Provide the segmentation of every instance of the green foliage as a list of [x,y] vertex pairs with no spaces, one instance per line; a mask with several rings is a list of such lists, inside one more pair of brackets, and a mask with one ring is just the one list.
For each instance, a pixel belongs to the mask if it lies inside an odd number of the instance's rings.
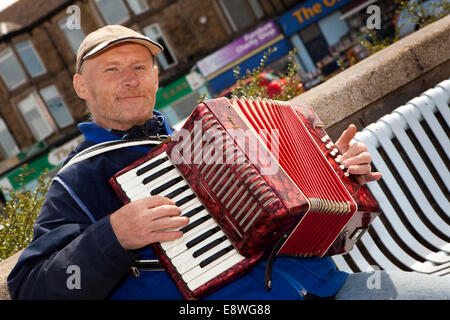
[[6,203],[0,216],[0,261],[4,260],[27,246],[31,242],[33,235],[33,226],[36,219],[41,208],[50,183],[45,171],[38,179],[38,186],[33,190],[26,190],[24,180],[24,173],[26,170],[26,164],[19,176],[21,180],[21,188],[17,190],[10,190],[9,194],[10,198]]
[[398,7],[398,12],[404,12],[407,19],[420,28],[421,28],[442,18],[450,14],[450,2],[447,0],[436,0],[432,2],[427,3],[425,7],[429,10],[425,10],[424,6],[421,1],[415,0],[417,1],[394,0]]
[[267,49],[264,53],[257,68],[251,70],[247,69],[244,76],[241,75],[241,69],[237,66],[232,70],[237,81],[236,85],[232,88],[231,92],[232,96],[241,97],[268,98],[282,101],[286,101],[291,99],[300,94],[304,91],[302,84],[301,79],[297,74],[297,66],[294,60],[294,55],[297,49],[289,52],[287,62],[287,71],[284,73],[279,73],[278,76],[283,81],[274,81],[277,83],[272,83],[280,86],[280,92],[275,94],[269,92],[267,86],[263,84],[264,79],[260,76],[264,70],[269,55],[276,51],[276,47]]
[[[401,13],[412,23],[419,29],[444,17],[450,14],[450,1],[446,0],[436,0],[425,5],[428,10],[425,10],[424,4],[419,0],[414,1],[406,0],[395,0],[397,7],[396,13],[397,15]],[[378,37],[377,32],[374,30],[369,31],[369,34],[363,39],[359,41],[360,44],[368,49],[370,54],[373,54],[385,48],[395,42],[399,40],[399,33],[403,25],[395,26],[395,36],[392,38],[389,37],[383,38]]]
[[378,37],[376,32],[374,31],[370,31],[366,38],[359,41],[360,44],[368,49],[371,55],[387,47],[395,42],[399,40],[399,30],[400,29],[396,28],[396,33],[394,37],[392,38],[388,37],[381,39]]

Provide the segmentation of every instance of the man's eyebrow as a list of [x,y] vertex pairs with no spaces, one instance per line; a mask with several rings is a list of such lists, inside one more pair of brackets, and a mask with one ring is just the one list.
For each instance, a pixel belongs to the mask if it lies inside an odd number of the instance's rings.
[[[102,65],[110,65],[112,64],[117,65],[124,64],[123,60],[119,59],[107,59],[101,62]],[[139,64],[152,62],[148,60],[150,59],[138,59],[131,61],[130,64]]]

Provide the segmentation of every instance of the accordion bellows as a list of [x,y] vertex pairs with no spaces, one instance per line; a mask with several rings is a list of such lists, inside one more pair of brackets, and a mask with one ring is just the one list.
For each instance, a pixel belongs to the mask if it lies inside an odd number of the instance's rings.
[[333,255],[348,252],[380,212],[377,204],[367,188],[358,184],[340,163],[340,153],[324,130],[324,126],[311,107],[264,99],[232,99],[220,98],[199,103],[178,133],[156,147],[148,154],[112,177],[110,182],[123,203],[157,194],[172,198],[191,222],[182,229],[183,237],[177,240],[153,245],[155,251],[185,298],[199,298],[240,277],[263,258],[267,257],[281,238],[286,239],[276,250],[276,254],[303,257]]

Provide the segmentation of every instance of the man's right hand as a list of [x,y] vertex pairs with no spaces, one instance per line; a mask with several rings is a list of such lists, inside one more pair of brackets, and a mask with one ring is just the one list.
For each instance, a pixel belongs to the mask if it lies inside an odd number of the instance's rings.
[[184,227],[190,220],[186,217],[180,217],[181,211],[172,200],[159,196],[153,196],[146,198],[131,202],[125,205],[110,216],[111,225],[116,236],[122,247],[128,250],[138,249],[152,243],[159,242],[171,241],[181,237],[183,232],[172,229]]

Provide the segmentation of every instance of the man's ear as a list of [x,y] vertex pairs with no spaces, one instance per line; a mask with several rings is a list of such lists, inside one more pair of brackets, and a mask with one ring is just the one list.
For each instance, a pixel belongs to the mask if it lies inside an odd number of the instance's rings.
[[154,68],[154,72],[155,84],[156,91],[155,92],[158,90],[159,86],[159,79],[158,72],[158,68],[155,64]]
[[73,77],[73,86],[75,90],[75,91],[80,98],[86,101],[89,95],[85,81],[86,81],[82,74],[75,74]]

